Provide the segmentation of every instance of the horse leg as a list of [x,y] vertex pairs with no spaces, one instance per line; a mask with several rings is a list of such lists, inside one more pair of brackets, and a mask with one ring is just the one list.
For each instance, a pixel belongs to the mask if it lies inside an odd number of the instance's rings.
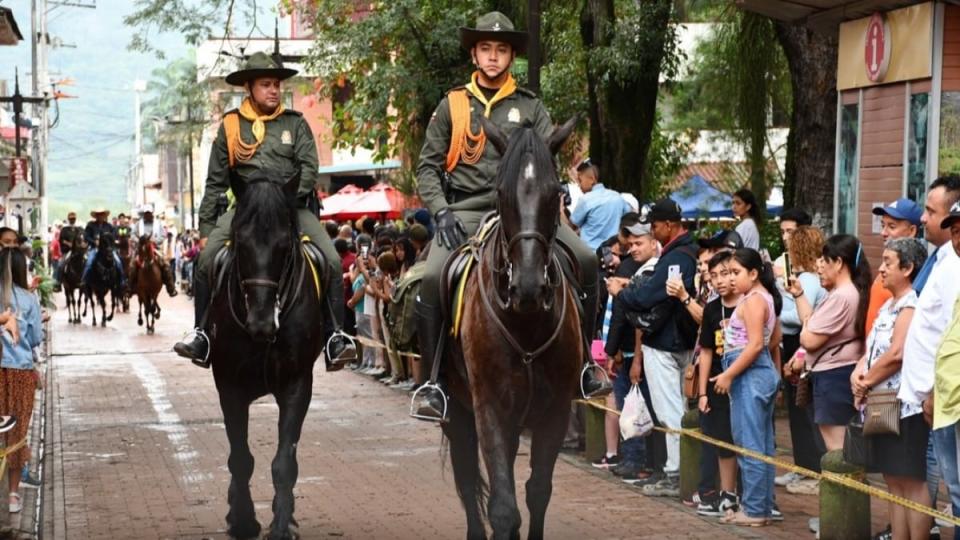
[[475,421],[472,414],[456,400],[451,400],[448,405],[450,421],[443,426],[444,433],[450,443],[449,453],[454,474],[457,491],[465,510],[467,521],[467,540],[486,539],[486,533],[481,510],[487,496],[487,487],[480,470],[478,442]]
[[279,409],[279,420],[278,424],[279,442],[276,454],[272,464],[272,475],[275,492],[272,506],[274,514],[268,537],[272,540],[289,540],[295,537],[289,526],[297,523],[293,517],[295,505],[293,491],[299,473],[296,452],[304,420],[308,410],[312,392],[312,373],[308,371],[281,390],[276,396]]
[[223,413],[225,428],[230,446],[230,453],[228,459],[228,468],[231,474],[231,480],[228,492],[228,501],[229,511],[225,518],[228,526],[228,534],[232,537],[242,539],[259,537],[261,527],[256,517],[249,484],[254,468],[255,462],[248,443],[249,402],[234,394],[228,389],[223,389],[218,386],[221,409]]
[[526,484],[526,502],[530,517],[528,540],[536,540],[544,538],[544,526],[546,510],[552,494],[552,477],[557,458],[564,439],[569,419],[570,408],[566,402],[554,406],[554,413],[546,415],[546,421],[537,426],[532,433],[531,456],[531,475]]
[[[500,401],[495,395],[482,395],[475,387],[474,404],[477,430],[491,491],[487,512],[493,533],[493,539],[510,539],[519,538],[521,518],[517,505],[513,467],[519,435],[510,423],[510,411],[501,410]],[[478,402],[484,405],[478,407]]]
[[138,326],[142,326],[144,322],[143,317],[143,311],[144,304],[142,298],[138,296],[138,317],[137,322]]
[[106,293],[103,297],[98,297],[98,302],[101,309],[101,315],[102,313],[101,322],[101,327],[105,327],[107,322],[106,307]]

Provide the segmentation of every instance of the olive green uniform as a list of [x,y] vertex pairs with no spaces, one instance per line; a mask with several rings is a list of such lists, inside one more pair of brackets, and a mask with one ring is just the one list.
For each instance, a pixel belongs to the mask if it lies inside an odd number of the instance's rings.
[[[501,156],[492,143],[487,143],[479,160],[474,165],[459,161],[452,172],[446,173],[446,159],[451,140],[452,125],[448,97],[443,97],[428,126],[417,169],[418,190],[421,200],[433,215],[447,207],[462,221],[468,235],[475,233],[483,216],[496,209],[496,174]],[[540,100],[529,90],[518,88],[513,94],[493,105],[488,119],[509,139],[514,130],[529,122],[544,140],[553,132],[553,126],[548,113]],[[434,307],[439,305],[442,268],[450,252],[435,239],[429,249],[420,297],[424,304]],[[562,225],[557,234],[558,240],[571,249],[578,259],[584,280],[581,285],[596,288],[597,262],[595,253],[566,225]],[[484,104],[468,92],[471,109],[471,133],[480,132],[480,118],[485,112]]]
[[[265,122],[266,132],[263,142],[249,161],[237,163],[233,171],[229,167],[227,144],[225,130],[222,123],[212,147],[204,195],[199,210],[199,230],[201,237],[207,238],[207,244],[200,254],[195,270],[195,280],[206,280],[213,260],[220,249],[229,240],[230,226],[234,213],[231,209],[217,219],[217,201],[230,187],[231,173],[237,181],[249,181],[263,169],[287,177],[300,173],[299,196],[303,199],[313,191],[318,177],[318,158],[313,135],[306,121],[299,112],[287,110],[276,118]],[[328,266],[327,276],[341,277],[340,258],[319,219],[304,207],[298,211],[298,220],[301,233],[308,235],[312,243],[322,250]],[[241,138],[245,141],[255,141],[251,122],[240,116],[239,122]],[[239,114],[234,110],[225,114]]]

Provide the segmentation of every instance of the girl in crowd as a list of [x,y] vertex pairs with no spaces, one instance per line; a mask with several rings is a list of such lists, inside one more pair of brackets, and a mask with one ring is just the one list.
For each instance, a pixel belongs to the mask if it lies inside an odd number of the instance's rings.
[[[27,276],[27,259],[17,248],[7,248],[0,251],[0,309],[12,311],[16,318],[19,331],[19,339],[5,328],[0,335],[2,343],[2,359],[0,363],[0,408],[20,419],[16,427],[5,434],[6,446],[10,447],[26,437],[32,412],[37,379],[32,350],[42,342],[41,310],[37,297],[29,291]],[[9,455],[8,471],[10,492],[9,497],[9,509],[11,513],[19,512],[22,507],[19,491],[22,468],[30,459],[30,451],[28,445]]]
[[[774,456],[773,412],[780,381],[779,369],[770,349],[778,345],[780,338],[778,316],[783,303],[770,266],[765,264],[757,251],[750,249],[737,249],[728,266],[731,288],[742,296],[724,331],[724,353],[722,359],[723,373],[712,378],[717,394],[729,394],[732,431],[734,442],[739,446],[770,456]],[[740,511],[730,511],[721,521],[729,524],[758,527],[769,524],[774,512],[774,467],[752,458],[737,457],[742,476],[743,491]]]
[[[817,306],[806,320],[800,336],[800,344],[807,351],[805,362],[812,372],[812,387],[814,418],[828,451],[842,449],[846,426],[854,415],[853,396],[850,387],[850,377],[857,362],[863,353],[864,331],[871,279],[871,271],[861,243],[855,236],[841,234],[832,236],[824,245],[818,267],[821,285],[828,291],[827,297]],[[787,373],[798,374],[803,371],[804,364],[795,358]],[[798,296],[798,311],[803,298]]]
[[[850,378],[850,382],[856,407],[861,408],[870,392],[876,390],[899,390],[904,344],[917,301],[917,295],[911,283],[927,258],[927,251],[923,243],[913,238],[899,238],[886,243],[879,272],[883,285],[892,295],[881,307],[866,341],[867,352],[859,361]],[[882,473],[891,493],[930,507],[931,502],[926,483],[926,455],[929,427],[923,417],[922,407],[901,403],[899,419],[899,435],[872,435],[871,469]],[[891,502],[889,507],[892,538],[928,538],[932,524],[931,518]]]
[[732,200],[732,211],[735,217],[741,221],[735,229],[742,239],[744,247],[756,250],[760,249],[760,229],[761,224],[760,213],[760,208],[757,204],[755,195],[749,189],[742,189],[734,193]]

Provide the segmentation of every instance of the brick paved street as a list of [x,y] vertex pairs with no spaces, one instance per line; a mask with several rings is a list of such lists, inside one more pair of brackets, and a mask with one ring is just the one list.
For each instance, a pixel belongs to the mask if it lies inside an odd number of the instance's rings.
[[[67,326],[65,309],[55,312],[47,460],[44,506],[44,537],[70,539],[225,538],[227,444],[211,374],[177,358],[169,349],[192,319],[189,300],[162,298],[164,312],[153,337],[136,326],[136,314],[120,315],[106,328]],[[325,374],[319,364],[312,402],[299,449],[300,478],[296,489],[298,517],[303,538],[458,538],[464,535],[464,522],[449,468],[442,465],[439,429],[406,417],[407,396],[349,371]],[[553,499],[547,515],[547,538],[730,538],[734,537],[813,538],[806,530],[807,517],[816,514],[816,497],[791,496],[778,488],[779,503],[787,517],[783,524],[759,530],[730,529],[698,516],[677,502],[649,498],[585,465],[580,457],[569,455],[557,465]],[[251,443],[257,464],[252,487],[259,520],[269,524],[272,490],[269,465],[275,446],[277,408],[270,397],[256,402],[251,409]],[[885,508],[876,502],[873,511],[875,527],[885,524]],[[516,477],[527,478],[526,448],[522,448]],[[523,500],[521,480],[517,499]]]

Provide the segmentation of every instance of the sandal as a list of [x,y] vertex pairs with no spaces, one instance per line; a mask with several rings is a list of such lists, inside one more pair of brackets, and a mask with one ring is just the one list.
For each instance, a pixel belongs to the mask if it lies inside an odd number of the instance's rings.
[[9,513],[19,513],[22,509],[22,503],[21,496],[16,492],[11,492],[9,495]]
[[766,518],[756,518],[748,516],[741,511],[735,512],[729,510],[724,517],[720,519],[720,523],[739,526],[752,527],[761,527],[769,525],[769,520]]

